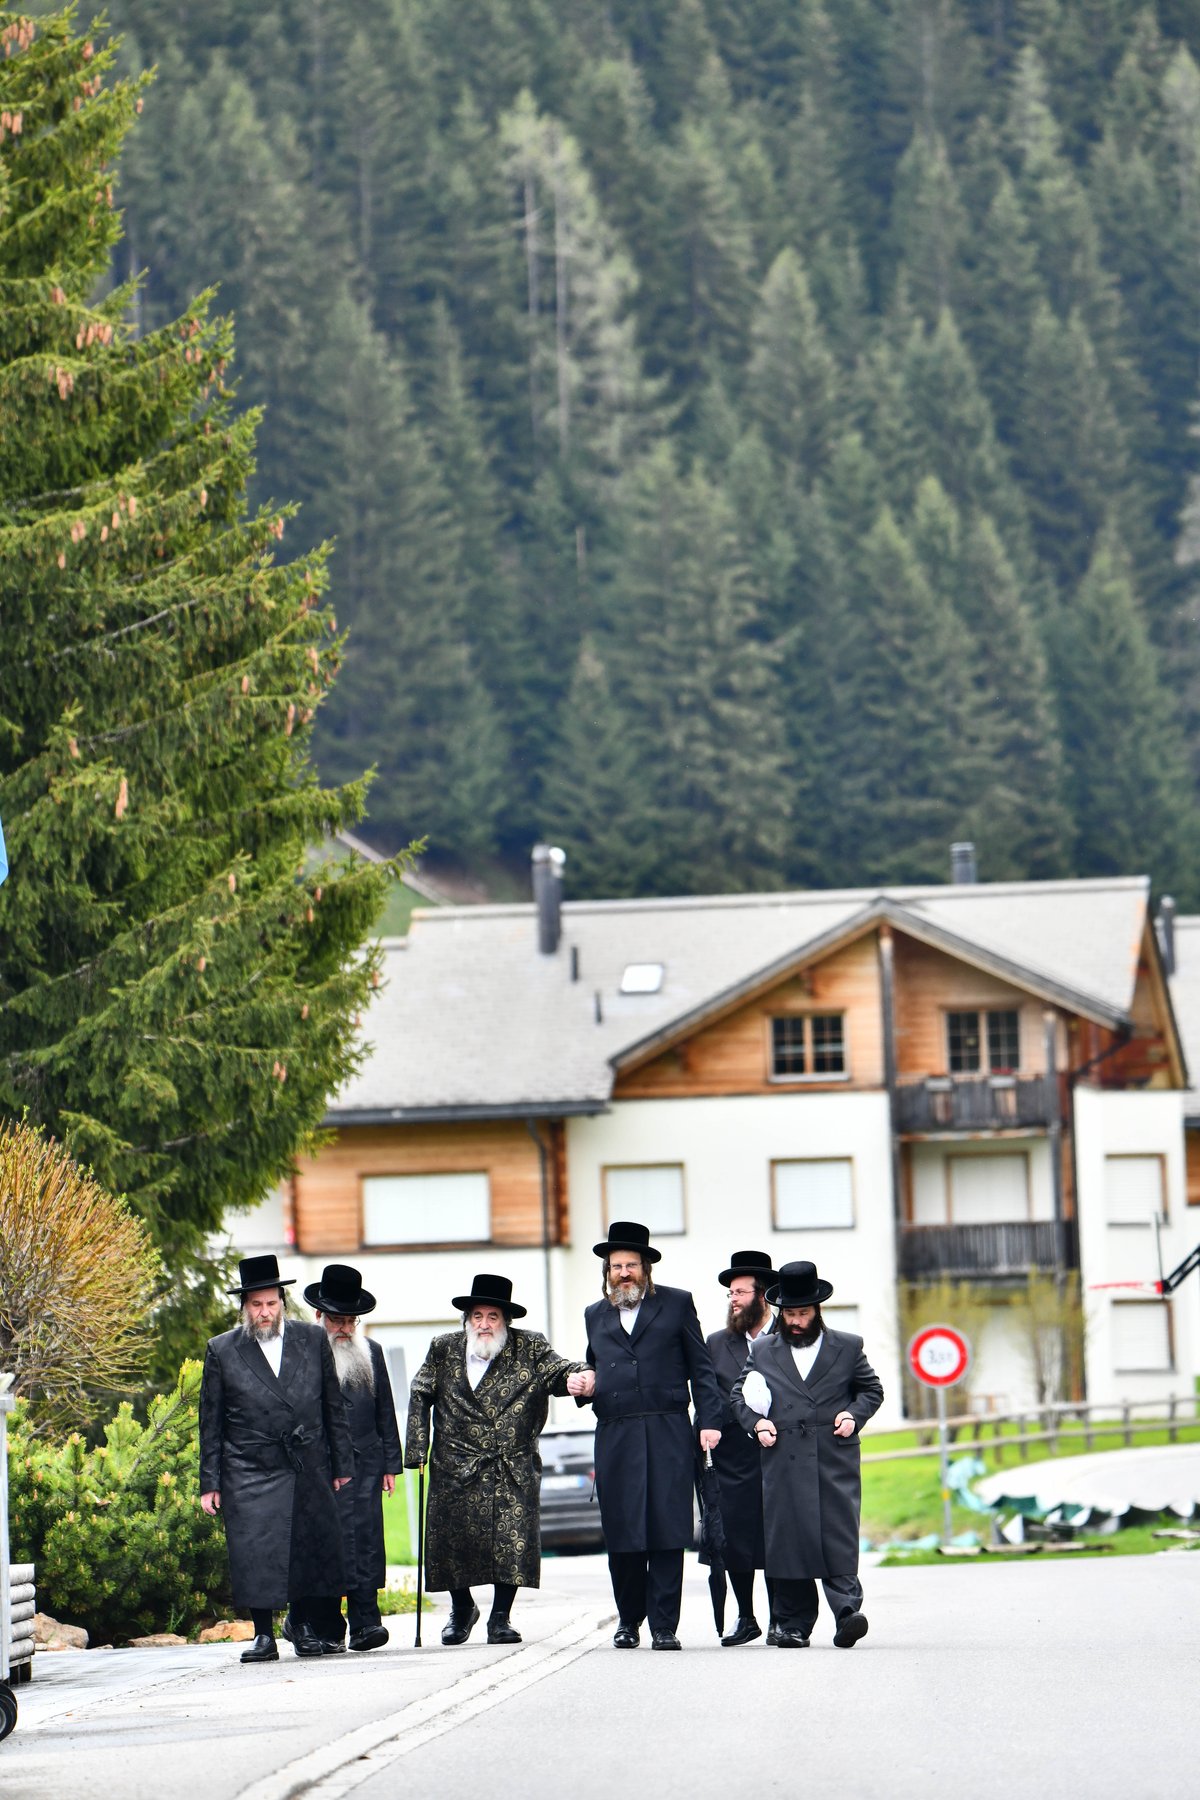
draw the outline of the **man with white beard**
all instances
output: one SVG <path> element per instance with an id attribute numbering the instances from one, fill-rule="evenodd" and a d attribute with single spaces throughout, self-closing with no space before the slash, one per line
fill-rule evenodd
<path id="1" fill-rule="evenodd" d="M 347 1265 L 327 1264 L 319 1282 L 306 1287 L 303 1294 L 328 1336 L 344 1398 L 354 1450 L 354 1482 L 336 1497 L 342 1530 L 345 1566 L 347 1618 L 343 1618 L 339 1602 L 330 1605 L 314 1625 L 324 1643 L 341 1646 L 347 1630 L 350 1651 L 365 1652 L 386 1644 L 390 1638 L 379 1611 L 378 1592 L 387 1579 L 382 1496 L 394 1494 L 396 1477 L 404 1465 L 389 1375 L 381 1347 L 358 1331 L 359 1318 L 375 1310 L 376 1298 L 363 1288 L 359 1271 Z"/>
<path id="2" fill-rule="evenodd" d="M 240 1324 L 209 1341 L 204 1362 L 199 1411 L 201 1505 L 204 1511 L 224 1518 L 234 1602 L 250 1612 L 256 1636 L 240 1660 L 250 1663 L 279 1660 L 273 1630 L 273 1613 L 289 1607 L 296 1655 L 315 1658 L 324 1652 L 313 1622 L 344 1589 L 342 1545 L 334 1493 L 353 1479 L 353 1453 L 343 1398 L 328 1337 L 320 1327 L 285 1317 L 285 1289 L 293 1280 L 282 1278 L 273 1253 L 242 1259 L 238 1288 Z"/>
<path id="3" fill-rule="evenodd" d="M 475 1584 L 492 1584 L 494 1598 L 487 1628 L 489 1645 L 522 1642 L 509 1617 L 518 1586 L 540 1585 L 540 1458 L 537 1442 L 547 1418 L 549 1396 L 582 1392 L 582 1365 L 559 1356 L 541 1334 L 512 1326 L 528 1310 L 512 1301 L 512 1282 L 498 1275 L 476 1274 L 470 1294 L 451 1301 L 463 1317 L 463 1329 L 435 1337 L 411 1387 L 404 1462 L 411 1468 L 430 1464 L 426 1546 L 426 1580 L 429 1590 L 450 1590 L 451 1616 L 441 1635 L 444 1646 L 464 1644 L 480 1615 L 471 1590 Z"/>

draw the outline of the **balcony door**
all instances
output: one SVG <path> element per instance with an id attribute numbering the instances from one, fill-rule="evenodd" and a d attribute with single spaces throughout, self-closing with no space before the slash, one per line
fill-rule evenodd
<path id="1" fill-rule="evenodd" d="M 1031 1216 L 1029 1161 L 1024 1152 L 947 1156 L 947 1219 L 954 1226 L 964 1226 L 1027 1221 Z"/>

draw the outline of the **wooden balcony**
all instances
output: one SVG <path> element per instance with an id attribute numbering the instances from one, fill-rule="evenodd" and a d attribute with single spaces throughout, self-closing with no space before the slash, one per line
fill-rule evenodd
<path id="1" fill-rule="evenodd" d="M 1057 1077 L 954 1076 L 901 1084 L 896 1090 L 895 1129 L 901 1134 L 936 1134 L 942 1132 L 1047 1129 L 1058 1117 Z"/>
<path id="2" fill-rule="evenodd" d="M 1074 1221 L 1019 1221 L 971 1225 L 901 1226 L 899 1249 L 899 1273 L 902 1278 L 915 1281 L 945 1279 L 983 1280 L 1020 1278 L 1035 1270 L 1050 1272 L 1078 1267 L 1077 1237 Z"/>

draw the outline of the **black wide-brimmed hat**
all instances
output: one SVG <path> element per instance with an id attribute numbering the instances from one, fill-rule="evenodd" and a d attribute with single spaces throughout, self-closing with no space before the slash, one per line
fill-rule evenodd
<path id="1" fill-rule="evenodd" d="M 479 1274 L 474 1277 L 470 1295 L 453 1297 L 452 1304 L 456 1310 L 467 1312 L 480 1305 L 495 1305 L 505 1312 L 509 1319 L 525 1317 L 528 1309 L 512 1302 L 512 1281 L 497 1274 Z"/>
<path id="2" fill-rule="evenodd" d="M 649 1228 L 635 1222 L 619 1221 L 610 1223 L 607 1240 L 593 1246 L 594 1254 L 605 1259 L 614 1251 L 625 1250 L 639 1253 L 648 1261 L 653 1263 L 660 1260 L 661 1252 L 649 1246 Z"/>
<path id="3" fill-rule="evenodd" d="M 740 1251 L 732 1254 L 729 1268 L 721 1272 L 717 1280 L 728 1288 L 734 1278 L 749 1277 L 763 1281 L 764 1287 L 767 1282 L 774 1282 L 778 1278 L 771 1259 L 767 1254 L 755 1251 Z"/>
<path id="4" fill-rule="evenodd" d="M 226 1292 L 242 1296 L 256 1289 L 294 1285 L 296 1278 L 281 1278 L 276 1255 L 272 1253 L 241 1259 L 239 1266 L 239 1284 Z"/>
<path id="5" fill-rule="evenodd" d="M 325 1267 L 319 1282 L 311 1284 L 303 1290 L 304 1299 L 316 1310 L 324 1314 L 347 1316 L 363 1315 L 374 1310 L 377 1303 L 375 1297 L 362 1287 L 360 1272 L 347 1265 L 332 1264 Z"/>
<path id="6" fill-rule="evenodd" d="M 831 1283 L 818 1277 L 816 1264 L 801 1260 L 784 1264 L 779 1272 L 778 1284 L 770 1289 L 765 1296 L 769 1303 L 783 1308 L 820 1305 L 830 1298 L 834 1290 Z"/>

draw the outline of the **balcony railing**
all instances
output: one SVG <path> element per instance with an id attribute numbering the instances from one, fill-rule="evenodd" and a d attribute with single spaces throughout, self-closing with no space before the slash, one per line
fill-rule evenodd
<path id="1" fill-rule="evenodd" d="M 977 1279 L 1022 1277 L 1035 1270 L 1071 1269 L 1078 1266 L 1077 1238 L 1074 1221 L 1061 1221 L 1020 1221 L 971 1225 L 902 1225 L 899 1248 L 900 1275 L 907 1279 Z"/>
<path id="2" fill-rule="evenodd" d="M 1048 1127 L 1057 1117 L 1056 1077 L 1032 1077 L 962 1076 L 928 1079 L 919 1083 L 903 1083 L 896 1089 L 896 1130 L 905 1133 Z"/>

